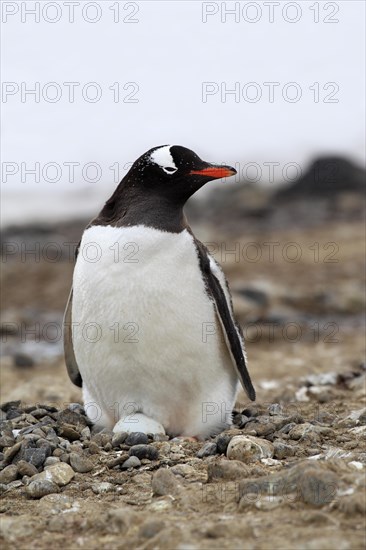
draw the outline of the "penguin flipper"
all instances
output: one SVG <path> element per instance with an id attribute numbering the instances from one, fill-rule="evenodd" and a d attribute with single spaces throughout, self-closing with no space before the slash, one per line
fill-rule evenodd
<path id="1" fill-rule="evenodd" d="M 242 333 L 241 329 L 234 319 L 234 315 L 230 292 L 226 279 L 221 269 L 214 259 L 210 256 L 208 251 L 204 245 L 196 240 L 201 267 L 204 277 L 207 291 L 213 300 L 218 318 L 220 322 L 225 338 L 226 344 L 230 353 L 242 386 L 249 398 L 254 402 L 256 398 L 256 393 L 251 380 L 247 367 Z"/>
<path id="2" fill-rule="evenodd" d="M 69 377 L 72 383 L 79 387 L 82 387 L 82 380 L 77 362 L 75 356 L 73 345 L 72 336 L 72 301 L 73 289 L 71 288 L 64 316 L 63 325 L 64 351 L 65 361 Z"/>

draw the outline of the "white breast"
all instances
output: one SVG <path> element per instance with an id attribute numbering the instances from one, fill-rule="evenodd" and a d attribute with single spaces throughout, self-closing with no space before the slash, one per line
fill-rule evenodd
<path id="1" fill-rule="evenodd" d="M 85 231 L 81 243 L 73 279 L 74 293 L 72 315 L 74 325 L 73 338 L 76 357 L 83 380 L 85 399 L 96 402 L 100 423 L 112 425 L 131 411 L 140 411 L 161 423 L 168 432 L 189 435 L 206 435 L 227 424 L 235 396 L 237 381 L 230 357 L 225 346 L 212 302 L 206 292 L 192 235 L 185 230 L 177 235 L 141 226 L 121 228 L 94 226 Z"/>

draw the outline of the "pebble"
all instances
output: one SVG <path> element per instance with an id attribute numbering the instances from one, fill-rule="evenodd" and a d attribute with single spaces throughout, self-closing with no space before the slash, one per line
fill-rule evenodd
<path id="1" fill-rule="evenodd" d="M 147 435 L 145 433 L 139 432 L 130 432 L 124 442 L 127 445 L 131 446 L 143 444 L 144 445 L 148 444 L 149 440 Z"/>
<path id="2" fill-rule="evenodd" d="M 129 453 L 130 456 L 134 456 L 140 458 L 138 459 L 142 459 L 146 458 L 150 460 L 156 460 L 158 457 L 158 450 L 154 447 L 150 445 L 146 445 L 140 444 L 139 445 L 135 445 L 130 448 Z"/>
<path id="3" fill-rule="evenodd" d="M 206 442 L 208 443 L 204 444 L 202 448 L 198 451 L 197 456 L 199 458 L 207 457 L 208 456 L 215 455 L 217 452 L 217 444 L 213 442 Z"/>
<path id="4" fill-rule="evenodd" d="M 251 473 L 247 465 L 242 462 L 238 460 L 233 460 L 221 459 L 218 461 L 209 463 L 207 472 L 208 474 L 208 481 L 216 480 L 220 480 L 235 481 L 238 479 L 246 477 Z"/>
<path id="5" fill-rule="evenodd" d="M 248 430 L 252 430 L 256 433 L 255 434 L 261 437 L 261 436 L 265 436 L 271 434 L 275 431 L 276 431 L 276 427 L 274 423 L 265 420 L 261 422 L 257 421 L 251 422 L 246 425 L 246 428 L 248 428 Z"/>
<path id="6" fill-rule="evenodd" d="M 46 479 L 37 480 L 31 481 L 25 490 L 28 497 L 31 498 L 40 498 L 46 495 L 53 493 L 59 493 L 59 488 L 57 484 L 53 482 Z"/>
<path id="7" fill-rule="evenodd" d="M 296 427 L 296 423 L 292 422 L 285 424 L 281 429 L 280 427 L 279 432 L 285 434 L 289 434 L 289 433 L 292 429 Z"/>
<path id="8" fill-rule="evenodd" d="M 36 408 L 31 411 L 33 416 L 38 419 L 38 418 L 42 418 L 47 415 L 48 415 L 48 411 L 46 409 L 42 408 Z"/>
<path id="9" fill-rule="evenodd" d="M 38 439 L 36 445 L 39 449 L 40 448 L 44 449 L 46 453 L 46 457 L 50 456 L 53 453 L 51 452 L 55 449 L 52 449 L 51 443 L 42 437 L 43 438 Z M 44 436 L 44 435 L 42 432 L 42 436 Z"/>
<path id="10" fill-rule="evenodd" d="M 171 467 L 170 471 L 174 474 L 177 475 L 184 477 L 191 477 L 196 475 L 197 474 L 197 470 L 195 468 L 188 464 L 176 464 L 175 466 Z"/>
<path id="11" fill-rule="evenodd" d="M 44 463 L 46 459 L 49 455 L 49 450 L 41 446 L 40 448 L 36 447 L 25 448 L 21 453 L 21 458 L 25 461 L 33 465 L 37 468 L 41 467 Z"/>
<path id="12" fill-rule="evenodd" d="M 219 454 L 226 454 L 227 448 L 229 443 L 232 438 L 233 437 L 227 434 L 221 434 L 216 438 L 217 452 Z"/>
<path id="13" fill-rule="evenodd" d="M 227 456 L 229 459 L 240 460 L 244 462 L 254 462 L 264 458 L 273 458 L 274 450 L 273 444 L 266 440 L 247 435 L 243 436 L 235 436 L 230 442 L 227 449 Z"/>
<path id="14" fill-rule="evenodd" d="M 85 473 L 91 471 L 94 467 L 94 465 L 92 461 L 88 458 L 80 454 L 72 452 L 71 454 L 70 452 L 70 464 L 74 471 L 81 473 Z"/>
<path id="15" fill-rule="evenodd" d="M 18 469 L 16 465 L 10 464 L 12 465 L 7 466 L 1 471 L 0 472 L 0 483 L 2 484 L 6 484 L 10 483 L 15 480 L 16 480 L 18 473 Z"/>
<path id="16" fill-rule="evenodd" d="M 90 441 L 88 446 L 90 454 L 98 454 L 100 453 L 100 449 L 98 445 L 93 441 Z"/>
<path id="17" fill-rule="evenodd" d="M 289 437 L 294 440 L 304 440 L 304 439 L 312 441 L 319 440 L 319 436 L 316 432 L 315 426 L 307 422 L 302 424 L 297 425 L 291 429 L 289 433 Z"/>
<path id="18" fill-rule="evenodd" d="M 140 527 L 139 532 L 139 536 L 149 539 L 154 537 L 156 535 L 165 527 L 165 523 L 163 521 L 159 520 L 148 520 Z"/>
<path id="19" fill-rule="evenodd" d="M 0 437 L 0 448 L 2 449 L 6 447 L 10 447 L 10 446 L 14 445 L 15 441 L 13 435 L 12 435 L 5 434 Z"/>
<path id="20" fill-rule="evenodd" d="M 58 432 L 58 434 L 63 437 L 66 438 L 71 441 L 77 440 L 81 437 L 80 436 L 79 432 L 74 428 L 74 426 L 67 424 L 63 424 L 59 427 Z"/>
<path id="21" fill-rule="evenodd" d="M 7 488 L 7 492 L 12 491 L 10 490 L 18 488 L 22 486 L 23 486 L 23 482 L 20 480 L 15 480 L 4 486 Z"/>
<path id="22" fill-rule="evenodd" d="M 116 486 L 111 483 L 107 482 L 99 482 L 101 483 L 96 483 L 92 485 L 92 489 L 95 494 L 103 494 L 114 491 Z"/>
<path id="23" fill-rule="evenodd" d="M 274 457 L 277 459 L 283 459 L 289 457 L 294 456 L 295 452 L 295 449 L 291 446 L 277 441 L 277 442 L 274 443 Z"/>
<path id="24" fill-rule="evenodd" d="M 337 476 L 331 472 L 325 472 L 317 468 L 309 468 L 301 479 L 300 483 L 300 487 L 302 499 L 305 503 L 316 506 L 322 506 L 332 501 L 336 496 L 338 485 Z"/>
<path id="25" fill-rule="evenodd" d="M 68 405 L 68 409 L 71 411 L 83 416 L 85 416 L 85 411 L 83 406 L 79 403 L 71 403 Z"/>
<path id="26" fill-rule="evenodd" d="M 271 416 L 278 415 L 282 415 L 283 413 L 283 407 L 278 403 L 273 403 L 275 404 L 271 404 L 268 408 L 268 411 Z"/>
<path id="27" fill-rule="evenodd" d="M 24 413 L 20 410 L 16 409 L 10 409 L 7 413 L 6 417 L 8 421 L 16 418 L 22 415 Z"/>
<path id="28" fill-rule="evenodd" d="M 22 442 L 19 442 L 17 443 L 11 447 L 6 449 L 4 453 L 4 461 L 6 464 L 10 463 L 20 450 L 22 446 Z"/>
<path id="29" fill-rule="evenodd" d="M 103 447 L 108 443 L 112 442 L 113 432 L 103 430 L 98 433 L 92 436 L 92 441 L 98 445 L 99 447 Z"/>
<path id="30" fill-rule="evenodd" d="M 249 418 L 245 415 L 238 413 L 233 418 L 233 424 L 239 427 L 240 428 L 244 427 L 249 421 Z"/>
<path id="31" fill-rule="evenodd" d="M 60 462 L 60 459 L 58 457 L 54 456 L 49 456 L 45 461 L 44 466 L 50 466 L 59 462 Z"/>
<path id="32" fill-rule="evenodd" d="M 154 495 L 159 496 L 172 495 L 176 494 L 179 489 L 179 484 L 176 477 L 169 469 L 165 468 L 161 468 L 156 472 L 154 474 L 152 480 L 152 490 Z"/>
<path id="33" fill-rule="evenodd" d="M 80 439 L 84 441 L 87 440 L 89 440 L 91 436 L 91 432 L 89 427 L 87 426 L 81 430 L 80 435 Z"/>
<path id="34" fill-rule="evenodd" d="M 118 447 L 125 442 L 126 438 L 127 438 L 128 434 L 127 432 L 115 432 L 112 438 L 112 447 Z"/>
<path id="35" fill-rule="evenodd" d="M 52 513 L 53 514 L 58 514 L 63 511 L 71 508 L 74 504 L 74 500 L 69 496 L 61 493 L 62 494 L 50 494 L 42 497 L 39 503 L 40 506 L 43 511 Z"/>
<path id="36" fill-rule="evenodd" d="M 35 480 L 47 480 L 52 482 L 59 486 L 64 486 L 68 484 L 74 478 L 75 474 L 74 470 L 67 464 L 63 462 L 59 462 L 59 463 L 49 466 L 42 472 L 37 474 L 32 478 L 31 482 Z"/>
<path id="37" fill-rule="evenodd" d="M 10 401 L 5 403 L 1 405 L 1 409 L 5 412 L 8 412 L 9 410 L 18 408 L 21 404 L 21 401 L 19 400 L 15 400 L 17 401 Z"/>
<path id="38" fill-rule="evenodd" d="M 20 476 L 26 476 L 31 477 L 37 474 L 38 472 L 37 468 L 32 464 L 27 462 L 24 460 L 20 460 L 17 464 L 18 472 Z"/>
<path id="39" fill-rule="evenodd" d="M 122 465 L 121 467 L 122 469 L 135 468 L 141 466 L 141 462 L 137 456 L 130 456 Z"/>

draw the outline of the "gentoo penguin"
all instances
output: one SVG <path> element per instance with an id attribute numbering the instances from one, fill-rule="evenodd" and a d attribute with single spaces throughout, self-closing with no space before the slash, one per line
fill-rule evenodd
<path id="1" fill-rule="evenodd" d="M 231 167 L 206 163 L 192 151 L 180 145 L 153 147 L 137 159 L 96 218 L 91 221 L 85 230 L 78 248 L 72 287 L 65 314 L 64 327 L 65 359 L 71 381 L 82 388 L 86 412 L 93 423 L 117 431 L 159 433 L 203 439 L 219 432 L 231 424 L 232 411 L 240 381 L 250 400 L 255 400 L 255 391 L 248 373 L 242 333 L 234 318 L 230 292 L 222 270 L 203 244 L 195 238 L 182 210 L 186 201 L 208 181 L 233 175 L 237 172 Z"/>

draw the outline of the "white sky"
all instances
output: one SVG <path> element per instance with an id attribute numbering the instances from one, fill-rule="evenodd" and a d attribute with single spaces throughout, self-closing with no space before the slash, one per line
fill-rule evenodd
<path id="1" fill-rule="evenodd" d="M 27 220 L 55 220 L 76 215 L 91 215 L 97 211 L 116 185 L 111 167 L 119 162 L 121 178 L 125 171 L 124 166 L 153 146 L 161 144 L 180 144 L 193 149 L 206 160 L 236 164 L 244 171 L 250 162 L 259 164 L 262 183 L 268 182 L 269 168 L 264 163 L 278 162 L 275 173 L 279 178 L 286 163 L 296 163 L 304 168 L 309 160 L 318 154 L 337 153 L 349 156 L 360 163 L 364 163 L 365 109 L 365 3 L 361 1 L 317 2 L 226 2 L 227 9 L 239 6 L 237 16 L 223 13 L 221 2 L 177 1 L 120 2 L 120 22 L 114 23 L 116 1 L 85 2 L 74 2 L 74 23 L 69 22 L 71 2 L 40 2 L 40 23 L 27 10 L 34 9 L 36 2 L 2 2 L 2 160 L 3 224 Z M 98 102 L 87 102 L 80 91 L 89 82 L 96 82 L 102 95 Z M 111 87 L 118 81 L 122 100 L 132 91 L 137 102 L 114 102 Z M 22 103 L 21 90 L 34 88 L 37 81 L 41 90 L 39 103 L 29 94 Z M 81 169 L 87 163 L 95 163 L 100 167 L 99 182 L 87 182 L 97 172 L 91 167 L 84 178 Z M 287 89 L 289 99 L 298 90 L 302 98 L 294 103 L 281 97 L 290 81 L 297 84 Z M 78 82 L 73 103 L 68 100 L 69 89 L 63 82 Z M 26 173 L 37 161 L 40 167 L 40 182 L 34 182 L 34 175 Z M 46 181 L 56 177 L 56 169 L 51 166 L 44 179 L 41 171 L 50 163 L 57 163 L 59 182 Z M 208 82 L 215 93 L 202 100 L 203 82 Z M 233 94 L 222 97 L 219 93 L 236 86 L 239 91 L 238 103 Z M 52 98 L 57 89 L 62 95 L 58 102 L 45 101 L 42 92 Z M 76 162 L 74 182 L 70 181 L 68 164 Z M 269 82 L 280 83 L 274 87 L 274 101 L 269 102 Z M 258 90 L 262 95 L 258 102 L 248 102 Z M 101 17 L 96 23 L 84 21 L 82 9 L 87 18 Z M 135 19 L 136 23 L 123 22 L 123 18 Z M 313 100 L 319 86 L 319 102 Z M 327 96 L 339 102 L 323 102 Z M 47 87 L 48 82 L 56 82 L 58 87 Z M 202 21 L 204 13 L 215 12 Z M 96 91 L 89 86 L 90 97 Z M 270 23 L 270 9 L 275 11 Z M 45 19 L 59 19 L 53 24 Z M 339 21 L 326 23 L 325 19 Z"/>

